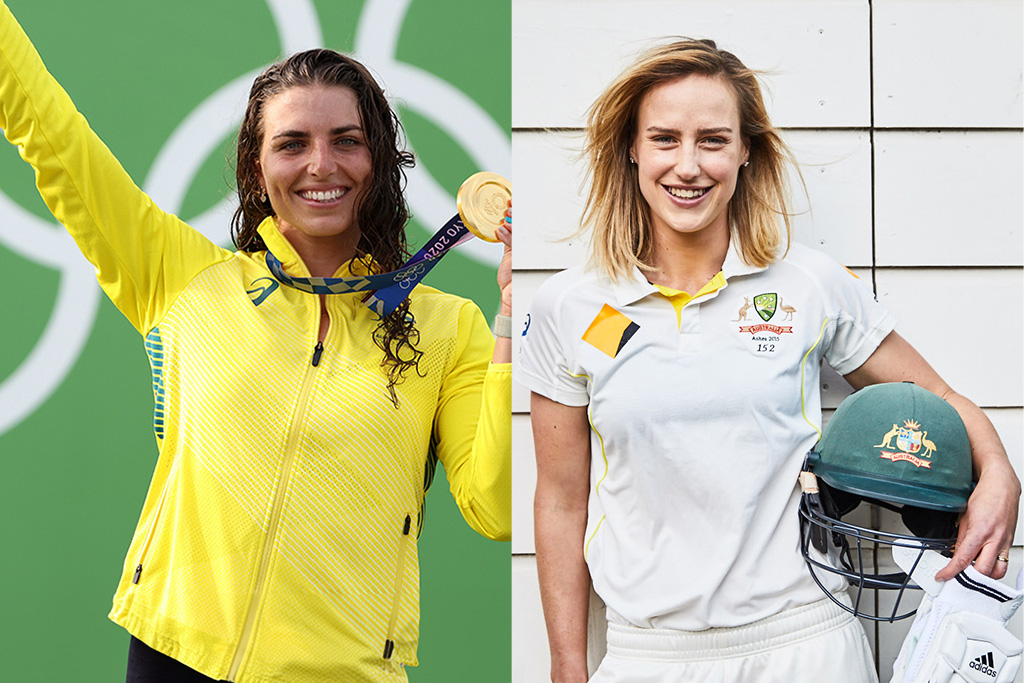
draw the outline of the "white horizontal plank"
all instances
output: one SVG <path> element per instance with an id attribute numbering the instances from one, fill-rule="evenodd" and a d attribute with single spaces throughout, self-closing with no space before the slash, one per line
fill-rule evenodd
<path id="1" fill-rule="evenodd" d="M 580 133 L 534 133 L 514 132 L 512 136 L 513 156 L 513 172 L 516 184 L 515 210 L 516 250 L 514 265 L 516 269 L 562 269 L 586 260 L 587 242 L 581 237 L 571 237 L 577 233 L 584 204 L 583 188 L 585 169 L 579 157 L 582 138 Z"/>
<path id="2" fill-rule="evenodd" d="M 1024 220 L 1019 189 L 1024 182 L 1020 159 L 1024 150 L 1021 133 L 1006 131 L 932 132 L 879 131 L 875 141 L 876 252 L 879 265 L 1020 265 L 1024 259 Z M 789 131 L 785 135 L 800 163 L 807 194 L 793 176 L 794 239 L 825 251 L 848 266 L 866 266 L 871 264 L 871 145 L 866 133 L 854 131 Z M 516 133 L 513 140 L 517 182 L 518 269 L 547 269 L 567 267 L 586 260 L 586 241 L 580 237 L 565 239 L 575 234 L 583 207 L 582 191 L 584 172 L 578 157 L 579 138 L 567 134 Z M 983 195 L 974 190 L 966 197 L 962 169 L 974 167 L 983 158 L 989 169 Z"/>
<path id="3" fill-rule="evenodd" d="M 783 132 L 800 166 L 803 184 L 795 172 L 791 173 L 793 236 L 795 240 L 822 250 L 848 266 L 869 266 L 871 262 L 872 234 L 871 146 L 868 134 L 862 131 L 802 130 Z M 587 257 L 587 238 L 577 235 L 584 204 L 585 167 L 579 156 L 580 133 L 531 132 L 513 133 L 513 167 L 516 183 L 517 269 L 561 269 L 584 262 Z"/>
<path id="4" fill-rule="evenodd" d="M 1024 402 L 1021 379 L 1024 368 L 1022 309 L 1024 305 L 1024 278 L 1019 268 L 963 269 L 879 269 L 876 274 L 877 299 L 898 318 L 897 331 L 910 342 L 954 389 L 984 407 L 1020 407 Z"/>
<path id="5" fill-rule="evenodd" d="M 513 313 L 512 357 L 513 361 L 513 379 L 515 379 L 519 354 L 519 346 L 533 300 L 534 294 L 542 282 L 552 275 L 556 271 L 514 271 L 513 276 L 513 287 L 515 294 L 515 301 Z M 512 391 L 512 407 L 513 413 L 529 412 L 529 392 L 518 382 L 514 380 Z"/>
<path id="6" fill-rule="evenodd" d="M 783 127 L 866 127 L 870 120 L 868 3 L 854 0 L 837 1 L 784 0 L 768 3 L 746 0 L 715 1 L 711 0 L 634 0 L 628 4 L 619 0 L 514 0 L 512 10 L 512 127 L 580 127 L 586 111 L 606 86 L 643 51 L 668 35 L 715 39 L 719 47 L 733 52 L 750 68 L 770 72 L 764 94 L 772 121 Z"/>
<path id="7" fill-rule="evenodd" d="M 906 131 L 877 131 L 875 135 L 876 256 L 879 265 L 1018 265 L 1024 262 L 1024 210 L 1021 201 L 1021 189 L 1024 185 L 1024 167 L 1021 162 L 1024 146 L 1021 131 L 912 132 Z"/>
<path id="8" fill-rule="evenodd" d="M 872 261 L 872 216 L 871 145 L 870 136 L 864 131 L 799 130 L 782 132 L 798 163 L 806 188 L 806 194 L 798 179 L 794 178 L 791 185 L 795 211 L 800 212 L 794 219 L 794 240 L 823 251 L 847 266 L 870 266 Z"/>
<path id="9" fill-rule="evenodd" d="M 1020 408 L 1008 408 L 1006 409 L 985 409 L 985 413 L 992 423 L 1000 437 L 1019 480 L 1024 481 L 1024 411 Z M 1017 546 L 1024 546 L 1024 508 L 1019 508 L 1016 528 L 1013 543 Z"/>
<path id="10" fill-rule="evenodd" d="M 1024 5 L 1018 0 L 948 0 L 928 2 L 917 0 L 876 0 L 872 4 L 874 95 L 875 125 L 881 127 L 1018 127 L 1022 126 L 1021 55 L 1024 50 Z"/>
<path id="11" fill-rule="evenodd" d="M 985 413 L 995 428 L 1005 448 L 1018 479 L 1024 481 L 1024 425 L 1024 409 L 1018 408 L 1008 408 L 1004 409 L 985 409 Z M 1016 527 L 1013 542 L 1014 546 L 1024 546 L 1024 508 L 1019 508 Z"/>
<path id="12" fill-rule="evenodd" d="M 533 497 L 536 484 L 536 463 L 529 415 L 512 415 L 512 458 L 512 512 L 513 534 L 510 551 L 514 554 L 535 553 L 533 522 Z"/>
<path id="13" fill-rule="evenodd" d="M 511 631 L 512 663 L 512 683 L 533 683 L 550 680 L 550 658 L 537 577 L 535 558 L 531 556 L 513 556 L 511 565 L 512 597 Z"/>

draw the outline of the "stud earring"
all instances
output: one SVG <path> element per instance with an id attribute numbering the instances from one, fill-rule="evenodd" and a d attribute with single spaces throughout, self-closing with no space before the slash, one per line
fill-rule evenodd
<path id="1" fill-rule="evenodd" d="M 742 165 L 745 167 L 749 166 L 749 161 L 747 161 Z"/>
<path id="2" fill-rule="evenodd" d="M 633 157 L 631 155 L 629 158 L 630 165 L 631 164 L 635 165 L 636 163 Z"/>

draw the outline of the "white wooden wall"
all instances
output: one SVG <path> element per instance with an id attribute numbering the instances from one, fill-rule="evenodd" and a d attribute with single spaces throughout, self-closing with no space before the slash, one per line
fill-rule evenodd
<path id="1" fill-rule="evenodd" d="M 800 159 L 812 210 L 796 219 L 796 239 L 823 250 L 875 283 L 877 297 L 899 318 L 898 331 L 914 344 L 953 387 L 976 401 L 994 422 L 1020 473 L 1024 441 L 1022 235 L 1022 3 L 1018 0 L 781 0 L 513 0 L 513 169 L 516 209 L 515 308 L 520 330 L 538 284 L 557 270 L 584 261 L 586 245 L 578 239 L 555 241 L 573 233 L 580 215 L 582 170 L 577 158 L 584 112 L 605 86 L 644 49 L 663 36 L 709 37 L 756 69 L 765 70 L 769 111 Z M 535 570 L 532 513 L 535 471 L 527 391 L 516 385 L 513 398 L 514 510 L 513 569 L 513 682 L 547 681 L 549 663 Z M 866 627 L 885 682 L 909 622 Z M 850 388 L 831 371 L 821 379 L 826 407 L 834 408 Z M 1023 533 L 1019 522 L 1008 577 L 1021 569 Z"/>

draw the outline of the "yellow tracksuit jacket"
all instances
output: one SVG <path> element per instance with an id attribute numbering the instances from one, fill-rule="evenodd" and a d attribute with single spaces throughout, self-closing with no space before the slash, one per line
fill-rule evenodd
<path id="1" fill-rule="evenodd" d="M 39 193 L 94 265 L 104 291 L 144 337 L 152 368 L 156 402 L 154 428 L 161 453 L 114 599 L 111 618 L 146 643 L 214 679 L 303 682 L 405 680 L 404 665 L 415 665 L 419 615 L 417 541 L 426 472 L 432 472 L 433 454 L 444 463 L 451 490 L 468 524 L 487 537 L 506 540 L 510 534 L 510 367 L 489 363 L 494 340 L 475 304 L 421 285 L 411 293 L 411 309 L 420 333 L 421 373 L 409 372 L 398 388 L 399 408 L 391 404 L 372 333 L 376 317 L 352 294 L 326 297 L 331 324 L 316 364 L 313 360 L 319 325 L 318 297 L 276 283 L 259 254 L 225 251 L 156 205 L 138 189 L 49 74 L 7 7 L 0 4 L 0 128 L 36 170 Z M 259 233 L 290 274 L 308 277 L 307 269 L 270 218 Z"/>

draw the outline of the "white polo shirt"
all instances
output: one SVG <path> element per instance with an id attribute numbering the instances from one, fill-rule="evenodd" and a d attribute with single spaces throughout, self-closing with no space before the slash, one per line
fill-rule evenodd
<path id="1" fill-rule="evenodd" d="M 575 267 L 555 275 L 543 284 L 535 296 L 520 351 L 517 377 L 528 389 L 564 405 L 588 406 L 591 424 L 591 489 L 584 551 L 595 589 L 609 607 L 609 620 L 642 627 L 690 630 L 743 625 L 822 597 L 799 552 L 797 477 L 805 454 L 816 442 L 820 425 L 819 363 L 823 358 L 842 375 L 861 366 L 895 325 L 895 319 L 876 302 L 869 287 L 829 257 L 794 243 L 785 258 L 767 268 L 748 267 L 731 247 L 722 269 L 725 284 L 686 303 L 678 318 L 671 302 L 636 269 L 631 280 L 612 284 L 602 275 Z"/>

